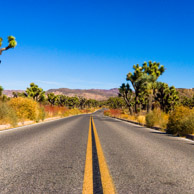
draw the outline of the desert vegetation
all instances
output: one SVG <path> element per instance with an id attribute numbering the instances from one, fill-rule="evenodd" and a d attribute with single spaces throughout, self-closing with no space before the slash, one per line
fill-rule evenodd
<path id="1" fill-rule="evenodd" d="M 134 121 L 149 127 L 158 127 L 164 130 L 168 133 L 170 133 L 182 136 L 194 133 L 194 94 L 191 95 L 192 91 L 190 92 L 190 96 L 186 95 L 183 90 L 179 89 L 182 95 L 180 95 L 177 89 L 173 86 L 168 86 L 168 83 L 159 82 L 158 79 L 165 71 L 165 67 L 159 63 L 150 61 L 147 64 L 145 61 L 141 67 L 139 64 L 133 66 L 134 71 L 127 74 L 126 80 L 131 83 L 124 83 L 120 86 L 119 91 L 118 97 L 110 98 L 107 102 L 109 109 L 103 112 L 105 115 L 110 116 L 117 117 Z"/>
<path id="2" fill-rule="evenodd" d="M 8 124 L 14 127 L 18 125 L 18 123 L 25 124 L 25 122 L 30 121 L 36 122 L 43 121 L 48 118 L 59 118 L 74 115 L 93 112 L 99 108 L 103 103 L 93 99 L 88 99 L 81 97 L 76 97 L 78 96 L 71 97 L 63 95 L 55 95 L 54 93 L 50 93 L 46 94 L 44 90 L 34 83 L 31 83 L 29 87 L 27 88 L 25 92 L 20 93 L 13 92 L 12 97 L 8 97 L 3 94 L 3 88 L 4 87 L 0 86 L 0 125 L 4 125 Z"/>
<path id="3" fill-rule="evenodd" d="M 166 83 L 157 81 L 158 79 L 165 71 L 165 67 L 156 62 L 148 61 L 150 62 L 145 62 L 141 65 L 137 64 L 133 66 L 133 72 L 128 72 L 126 78 L 129 83 L 123 83 L 118 90 L 118 97 L 111 97 L 107 100 L 99 101 L 92 99 L 87 99 L 82 96 L 69 96 L 61 94 L 57 95 L 51 91 L 46 93 L 44 90 L 34 83 L 31 83 L 29 87 L 23 92 L 14 92 L 11 98 L 3 94 L 3 87 L 0 85 L 0 125 L 9 124 L 12 126 L 17 126 L 19 122 L 23 124 L 27 121 L 31 121 L 38 122 L 46 118 L 61 117 L 83 113 L 89 113 L 101 107 L 108 107 L 109 109 L 104 111 L 105 115 L 131 120 L 150 127 L 158 127 L 169 133 L 183 136 L 185 135 L 194 133 L 194 91 L 181 89 L 177 90 L 174 86 L 170 86 Z M 14 36 L 8 36 L 8 46 L 0 49 L 0 56 L 4 50 L 5 51 L 16 46 L 17 44 Z M 1 48 L 3 39 L 0 37 L 0 46 Z M 92 89 L 90 92 L 94 92 Z M 80 93 L 82 91 L 76 91 Z"/>

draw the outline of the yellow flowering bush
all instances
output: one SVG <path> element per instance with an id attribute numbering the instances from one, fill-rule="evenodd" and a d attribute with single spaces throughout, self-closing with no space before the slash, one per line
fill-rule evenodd
<path id="1" fill-rule="evenodd" d="M 17 98 L 12 98 L 8 103 L 10 107 L 14 110 L 16 114 L 18 119 L 22 122 L 24 122 L 26 120 L 32 120 L 36 121 L 38 116 L 39 116 L 39 107 L 38 103 L 33 100 L 29 98 L 25 98 L 19 97 Z"/>
<path id="2" fill-rule="evenodd" d="M 168 121 L 168 116 L 169 118 L 168 114 L 165 113 L 158 108 L 156 109 L 155 109 L 151 112 L 146 115 L 146 125 L 149 127 L 159 127 L 163 129 L 166 129 Z"/>
<path id="3" fill-rule="evenodd" d="M 185 135 L 194 133 L 194 108 L 192 109 L 182 106 L 178 106 L 180 107 L 176 107 L 174 111 L 171 112 L 169 119 L 168 128 L 167 132 L 170 133 L 179 135 L 183 136 Z"/>

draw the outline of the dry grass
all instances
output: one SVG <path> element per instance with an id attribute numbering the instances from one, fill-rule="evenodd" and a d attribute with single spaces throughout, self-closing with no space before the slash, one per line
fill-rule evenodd
<path id="1" fill-rule="evenodd" d="M 99 109 L 95 108 L 90 108 L 81 110 L 76 108 L 74 109 L 69 109 L 65 107 L 54 106 L 48 105 L 40 105 L 36 102 L 32 100 L 33 99 L 18 97 L 20 98 L 13 98 L 7 103 L 0 102 L 0 123 L 1 127 L 0 128 L 8 128 L 12 127 L 21 126 L 21 124 L 24 125 L 29 122 L 38 122 L 46 120 L 44 119 L 48 120 L 48 118 L 59 118 L 76 115 L 79 114 L 91 113 Z"/>
<path id="2" fill-rule="evenodd" d="M 107 110 L 103 113 L 107 116 L 110 116 L 120 118 L 131 121 L 137 122 L 141 124 L 142 125 L 146 125 L 149 127 L 159 127 L 163 129 L 165 129 L 167 125 L 169 116 L 163 112 L 159 109 L 157 109 L 152 112 L 148 114 L 145 113 L 147 112 L 142 112 L 136 115 L 130 115 L 128 110 L 112 109 L 108 109 L 110 110 Z"/>
<path id="3" fill-rule="evenodd" d="M 141 112 L 141 114 L 137 115 L 130 115 L 128 111 L 129 110 L 111 109 L 104 111 L 104 115 L 114 117 L 120 118 L 131 121 L 134 121 L 146 126 L 151 127 L 157 127 L 161 128 L 162 131 L 166 131 L 166 128 L 168 133 L 177 134 L 183 136 L 189 134 L 194 134 L 194 108 L 190 109 L 187 107 L 179 106 L 181 107 L 175 107 L 177 108 L 173 111 L 172 111 L 170 115 L 165 113 L 158 108 L 154 110 L 147 114 L 145 112 Z"/>
<path id="4" fill-rule="evenodd" d="M 129 115 L 127 110 L 113 109 L 108 109 L 110 110 L 105 110 L 104 113 L 105 116 L 109 116 L 119 118 L 133 121 L 138 122 L 136 116 L 132 115 Z"/>
<path id="5" fill-rule="evenodd" d="M 147 124 L 146 123 L 146 120 L 144 115 L 141 115 L 137 116 L 137 119 L 138 123 L 142 124 L 143 125 Z"/>

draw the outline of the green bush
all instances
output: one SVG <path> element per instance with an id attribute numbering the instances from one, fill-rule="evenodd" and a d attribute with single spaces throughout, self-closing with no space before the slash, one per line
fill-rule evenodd
<path id="1" fill-rule="evenodd" d="M 178 135 L 183 136 L 185 135 L 194 133 L 194 108 L 192 109 L 182 106 L 178 106 L 180 107 L 176 107 L 175 110 L 171 112 L 169 119 L 167 133 L 175 134 Z"/>
<path id="2" fill-rule="evenodd" d="M 0 124 L 10 124 L 14 127 L 17 126 L 17 117 L 13 109 L 5 103 L 2 103 L 1 101 L 0 106 Z"/>
<path id="3" fill-rule="evenodd" d="M 149 127 L 159 127 L 163 129 L 165 129 L 167 127 L 168 119 L 168 115 L 162 111 L 158 108 L 156 109 L 155 109 L 151 112 L 146 115 L 146 125 Z"/>

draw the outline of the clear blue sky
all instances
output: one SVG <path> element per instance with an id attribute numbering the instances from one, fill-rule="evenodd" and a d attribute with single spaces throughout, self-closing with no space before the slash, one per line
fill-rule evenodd
<path id="1" fill-rule="evenodd" d="M 7 1 L 1 1 L 1 14 L 0 37 L 4 38 L 4 46 L 7 46 L 7 35 L 13 35 L 17 38 L 18 46 L 14 49 L 4 52 L 0 58 L 2 62 L 0 65 L 0 84 L 6 89 L 25 89 L 32 82 L 34 82 L 44 89 L 64 87 L 71 88 L 102 88 L 106 89 L 118 87 L 125 81 L 126 75 L 129 71 L 132 71 L 133 64 L 141 64 L 145 61 L 151 60 L 159 62 L 165 66 L 166 71 L 159 80 L 178 87 L 190 88 L 194 87 L 194 1 L 182 0 L 116 0 L 86 0 L 38 0 L 11 0 Z"/>

